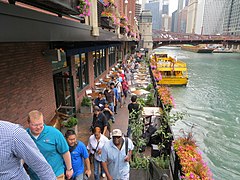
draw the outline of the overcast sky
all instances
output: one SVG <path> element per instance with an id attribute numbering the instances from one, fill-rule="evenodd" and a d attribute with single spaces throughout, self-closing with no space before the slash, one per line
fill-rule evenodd
<path id="1" fill-rule="evenodd" d="M 178 0 L 169 0 L 169 15 L 173 14 L 171 13 L 174 12 L 177 8 L 178 4 Z M 140 3 L 142 3 L 142 0 L 139 0 Z"/>
<path id="2" fill-rule="evenodd" d="M 171 13 L 173 12 L 177 9 L 178 5 L 178 0 L 169 0 L 169 15 L 173 14 Z"/>

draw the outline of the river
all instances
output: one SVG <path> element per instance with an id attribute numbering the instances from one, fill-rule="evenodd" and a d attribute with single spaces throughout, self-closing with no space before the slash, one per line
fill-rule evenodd
<path id="1" fill-rule="evenodd" d="M 188 85 L 185 87 L 170 87 L 175 101 L 176 106 L 175 111 L 187 112 L 188 116 L 184 116 L 184 120 L 178 121 L 174 127 L 173 127 L 175 135 L 182 135 L 178 130 L 183 129 L 186 133 L 192 130 L 191 129 L 192 125 L 194 125 L 192 131 L 198 146 L 203 153 L 203 158 L 208 164 L 216 180 L 240 180 L 240 54 L 235 53 L 223 54 L 222 53 L 208 54 L 195 53 L 172 48 L 165 48 L 163 47 L 157 50 L 160 52 L 166 52 L 172 56 L 176 55 L 178 59 L 186 62 L 188 67 L 189 81 Z"/>

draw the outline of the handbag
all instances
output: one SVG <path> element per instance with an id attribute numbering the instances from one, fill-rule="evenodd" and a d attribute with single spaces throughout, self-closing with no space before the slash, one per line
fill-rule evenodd
<path id="1" fill-rule="evenodd" d="M 91 164 L 93 164 L 95 156 L 94 158 L 94 156 L 96 152 L 100 141 L 99 140 L 95 149 L 91 149 L 95 152 L 93 153 L 94 154 L 90 153 L 89 158 Z"/>

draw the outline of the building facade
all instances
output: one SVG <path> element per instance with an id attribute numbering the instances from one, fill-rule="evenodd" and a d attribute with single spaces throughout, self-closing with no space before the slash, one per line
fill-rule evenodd
<path id="1" fill-rule="evenodd" d="M 142 42 L 141 43 L 143 48 L 147 48 L 149 53 L 151 53 L 153 47 L 152 30 L 152 15 L 150 10 L 143 10 L 140 16 L 139 26 L 139 30 L 140 32 L 142 37 L 141 38 Z"/>
<path id="2" fill-rule="evenodd" d="M 187 20 L 186 29 L 186 33 L 195 33 L 196 31 L 196 24 L 198 5 L 198 0 L 189 0 L 188 5 Z"/>
<path id="3" fill-rule="evenodd" d="M 124 57 L 125 53 L 135 47 L 137 40 L 135 37 L 124 34 L 120 34 L 108 24 L 104 24 L 100 16 L 103 9 L 103 5 L 100 1 L 92 0 L 91 15 L 82 19 L 77 18 L 79 13 L 73 4 L 78 3 L 78 1 L 71 0 L 71 4 L 65 1 L 64 7 L 61 3 L 50 6 L 49 3 L 43 4 L 36 4 L 31 1 L 31 5 L 17 2 L 17 1 L 10 5 L 8 1 L 0 1 L 0 21 L 2 25 L 0 29 L 0 63 L 2 67 L 0 71 L 1 76 L 0 95 L 0 101 L 2 105 L 0 108 L 0 119 L 18 123 L 26 127 L 28 113 L 35 109 L 43 112 L 45 121 L 48 124 L 54 120 L 55 110 L 61 106 L 61 112 L 69 114 L 75 114 L 79 112 L 82 98 L 86 95 L 86 90 L 95 89 L 95 83 L 105 76 L 121 57 Z M 135 11 L 135 7 L 129 10 Z M 57 3 L 60 1 L 51 1 Z M 46 5 L 49 8 L 45 9 Z"/>
<path id="4" fill-rule="evenodd" d="M 178 15 L 177 11 L 178 10 L 174 11 L 172 14 L 171 23 L 171 32 L 177 32 L 177 28 L 178 22 L 178 20 L 177 22 L 178 18 L 177 13 Z"/>
<path id="5" fill-rule="evenodd" d="M 227 0 L 207 0 L 206 2 L 205 0 L 204 12 L 202 29 L 202 33 L 204 34 L 211 35 L 222 34 L 223 32 L 223 26 L 224 12 L 224 8 L 226 1 Z"/>
<path id="6" fill-rule="evenodd" d="M 138 2 L 136 2 L 135 7 L 135 16 L 138 21 L 140 20 L 140 16 L 142 5 Z"/>
<path id="7" fill-rule="evenodd" d="M 229 35 L 240 35 L 240 12 L 240 1 L 238 0 L 227 0 L 224 9 L 225 13 L 224 14 L 223 29 L 223 33 Z"/>
<path id="8" fill-rule="evenodd" d="M 154 0 L 150 1 L 148 1 L 150 2 L 145 4 L 145 8 L 143 9 L 147 10 L 151 10 L 150 11 L 152 15 L 152 28 L 156 30 L 161 30 L 162 26 L 162 8 L 163 6 L 162 1 Z"/>

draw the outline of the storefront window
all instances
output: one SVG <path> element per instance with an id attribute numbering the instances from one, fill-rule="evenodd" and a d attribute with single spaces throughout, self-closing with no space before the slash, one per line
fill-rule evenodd
<path id="1" fill-rule="evenodd" d="M 78 89 L 82 89 L 87 85 L 89 84 L 88 71 L 88 62 L 87 53 L 80 53 L 82 54 L 75 55 L 75 63 L 76 75 L 77 85 Z"/>
<path id="2" fill-rule="evenodd" d="M 99 76 L 101 74 L 106 70 L 106 62 L 105 49 L 101 49 L 93 52 L 94 68 L 94 76 L 95 78 Z"/>
<path id="3" fill-rule="evenodd" d="M 110 47 L 109 50 L 109 67 L 113 65 L 116 61 L 115 51 L 115 47 Z"/>

